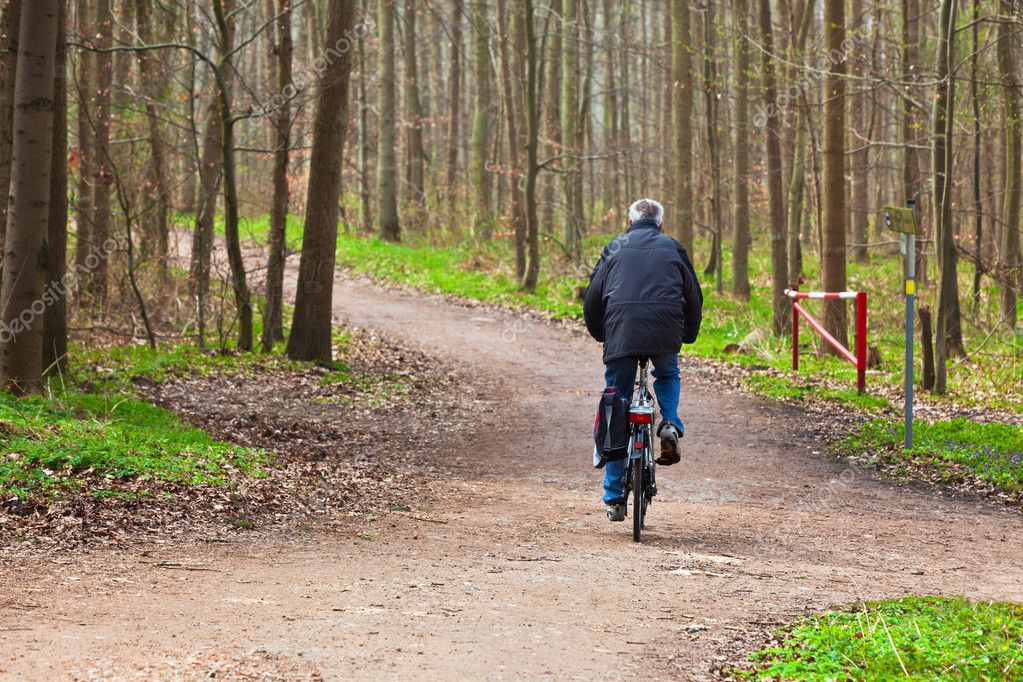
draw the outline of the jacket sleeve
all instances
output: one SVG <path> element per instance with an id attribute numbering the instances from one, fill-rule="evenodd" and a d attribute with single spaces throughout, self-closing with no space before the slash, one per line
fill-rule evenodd
<path id="1" fill-rule="evenodd" d="M 605 339 L 604 320 L 605 313 L 604 292 L 604 284 L 607 265 L 608 250 L 606 247 L 590 275 L 590 281 L 587 287 L 584 299 L 584 319 L 589 334 L 597 341 L 603 343 Z"/>
<path id="2" fill-rule="evenodd" d="M 694 268 L 684 248 L 679 245 L 683 266 L 683 293 L 685 300 L 683 344 L 693 344 L 697 339 L 702 321 L 703 293 Z"/>

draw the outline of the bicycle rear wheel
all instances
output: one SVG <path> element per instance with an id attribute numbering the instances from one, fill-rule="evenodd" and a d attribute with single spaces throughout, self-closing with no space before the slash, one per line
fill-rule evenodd
<path id="1" fill-rule="evenodd" d="M 644 519 L 645 510 L 644 497 L 644 484 L 643 480 L 644 470 L 643 459 L 633 460 L 632 467 L 633 513 L 633 534 L 634 542 L 640 542 Z"/>

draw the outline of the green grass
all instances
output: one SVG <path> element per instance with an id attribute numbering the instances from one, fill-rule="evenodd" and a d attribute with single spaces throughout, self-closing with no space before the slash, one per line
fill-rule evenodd
<path id="1" fill-rule="evenodd" d="M 282 343 L 270 354 L 199 349 L 194 343 L 177 343 L 151 348 L 147 345 L 72 348 L 75 363 L 69 372 L 50 381 L 51 396 L 19 399 L 0 393 L 0 451 L 6 454 L 0 460 L 0 493 L 25 498 L 58 497 L 73 490 L 100 496 L 148 494 L 147 481 L 199 484 L 230 485 L 242 476 L 262 476 L 271 456 L 263 451 L 233 446 L 216 441 L 201 430 L 182 425 L 174 414 L 136 398 L 136 382 L 144 380 L 159 382 L 178 376 L 220 373 L 248 373 L 277 368 L 308 369 L 310 363 L 295 363 L 284 357 Z M 330 381 L 338 372 L 327 372 L 323 381 Z M 131 488 L 131 493 L 118 492 L 120 488 Z"/>
<path id="2" fill-rule="evenodd" d="M 244 353 L 233 350 L 233 339 L 226 349 L 201 349 L 192 341 L 163 344 L 154 349 L 146 345 L 115 346 L 92 348 L 75 345 L 71 354 L 75 361 L 68 378 L 71 384 L 84 387 L 93 392 L 132 394 L 135 382 L 142 380 L 161 382 L 169 378 L 190 375 L 207 376 L 215 373 L 259 371 L 276 368 L 308 369 L 312 364 L 292 361 L 285 356 L 284 344 L 278 343 L 271 352 L 266 354 L 260 352 Z"/>
<path id="3" fill-rule="evenodd" d="M 232 371 L 252 371 L 258 367 L 290 364 L 279 349 L 269 356 L 200 350 L 193 343 L 165 344 L 153 350 L 147 345 L 100 347 L 75 346 L 70 354 L 76 361 L 70 371 L 51 380 L 47 397 L 15 398 L 7 393 L 0 396 L 0 495 L 43 500 L 81 491 L 99 497 L 150 495 L 157 482 L 194 485 L 200 484 L 231 485 L 246 476 L 262 476 L 272 457 L 264 451 L 234 446 L 214 440 L 204 431 L 182 424 L 174 414 L 137 398 L 135 382 L 142 380 L 162 381 L 170 377 Z"/>
<path id="4" fill-rule="evenodd" d="M 772 335 L 770 264 L 767 248 L 758 248 L 751 253 L 751 297 L 748 302 L 730 295 L 730 273 L 726 270 L 722 295 L 718 293 L 711 278 L 702 276 L 705 297 L 704 321 L 697 344 L 683 347 L 681 354 L 782 371 L 784 375 L 757 373 L 745 380 L 749 389 L 763 396 L 791 401 L 827 400 L 880 416 L 900 411 L 885 398 L 903 385 L 904 311 L 901 256 L 894 252 L 874 251 L 870 265 L 849 261 L 849 288 L 869 291 L 870 345 L 879 347 L 883 367 L 868 374 L 866 395 L 855 392 L 856 370 L 843 359 L 818 353 L 823 341 L 804 325 L 799 373 L 791 376 L 791 338 Z M 509 264 L 515 261 L 507 239 L 484 245 L 467 242 L 442 246 L 413 236 L 411 244 L 394 244 L 344 233 L 338 240 L 338 264 L 358 273 L 431 291 L 498 304 L 533 308 L 553 317 L 582 318 L 582 307 L 574 290 L 587 282 L 589 268 L 611 235 L 590 235 L 584 242 L 585 265 L 571 266 L 554 242 L 544 242 L 542 280 L 535 295 L 521 292 Z M 974 311 L 964 297 L 964 338 L 971 358 L 949 363 L 949 397 L 917 392 L 918 402 L 943 402 L 950 398 L 960 405 L 1023 412 L 1023 334 L 996 329 L 998 290 L 989 286 L 983 291 L 979 308 Z M 1011 459 L 1018 446 L 992 457 L 971 455 L 985 450 L 985 436 L 972 437 L 972 429 L 958 429 L 958 439 L 939 437 L 927 440 L 933 428 L 922 424 L 918 450 L 904 455 L 890 444 L 883 446 L 885 453 L 931 469 L 923 474 L 933 479 L 935 473 L 952 483 L 971 476 L 1015 491 L 1023 474 L 1023 464 Z M 813 289 L 820 276 L 813 252 L 805 254 L 806 289 Z M 730 353 L 728 348 L 752 335 L 755 339 L 746 353 Z M 933 285 L 920 287 L 920 303 L 933 305 Z M 863 430 L 861 448 L 882 447 L 871 442 L 874 431 Z M 961 291 L 970 291 L 970 271 L 963 266 Z M 709 250 L 708 244 L 697 242 L 698 259 Z M 820 310 L 819 301 L 806 304 L 812 313 Z M 881 395 L 871 389 L 880 384 L 889 388 Z M 988 427 L 977 427 L 977 433 L 989 434 Z M 918 349 L 916 374 L 922 373 Z"/>
<path id="5" fill-rule="evenodd" d="M 381 281 L 404 284 L 424 290 L 505 306 L 531 308 L 552 317 L 582 319 L 582 306 L 575 289 L 588 281 L 589 269 L 612 234 L 591 234 L 583 240 L 583 264 L 573 265 L 553 239 L 543 240 L 541 278 L 536 293 L 521 292 L 513 267 L 514 255 L 506 233 L 487 243 L 433 239 L 421 233 L 405 232 L 406 243 L 395 244 L 341 230 L 337 246 L 338 265 Z M 773 374 L 755 374 L 746 380 L 748 388 L 761 395 L 791 401 L 827 400 L 882 416 L 898 408 L 871 391 L 878 384 L 897 390 L 903 383 L 904 305 L 902 295 L 902 259 L 895 250 L 873 250 L 870 264 L 848 262 L 848 287 L 869 291 L 870 345 L 878 347 L 884 364 L 869 374 L 866 395 L 855 393 L 856 371 L 843 359 L 819 353 L 823 341 L 807 327 L 802 335 L 800 371 L 789 379 Z M 751 296 L 749 302 L 730 295 L 730 248 L 726 245 L 723 293 L 717 293 L 712 277 L 701 276 L 705 295 L 704 320 L 698 342 L 681 350 L 686 355 L 790 372 L 790 337 L 773 336 L 769 250 L 765 248 L 766 234 L 756 230 L 750 264 Z M 953 360 L 948 367 L 948 398 L 918 391 L 919 402 L 942 402 L 952 398 L 958 405 L 1023 412 L 1023 334 L 995 328 L 998 320 L 998 289 L 990 284 L 983 289 L 979 306 L 974 310 L 967 294 L 973 284 L 970 269 L 965 265 L 960 268 L 965 341 L 970 358 Z M 991 466 L 964 460 L 964 449 L 953 439 L 922 440 L 914 453 L 903 453 L 893 446 L 872 443 L 873 432 L 864 429 L 862 447 L 876 447 L 913 465 L 929 461 L 937 471 L 973 474 L 991 481 Z M 805 289 L 819 288 L 820 274 L 815 254 L 809 249 L 804 253 Z M 266 239 L 267 219 L 246 220 L 242 231 L 258 241 Z M 934 307 L 934 283 L 919 287 L 919 302 Z M 710 245 L 700 240 L 694 248 L 698 271 Z M 746 353 L 732 353 L 727 349 L 749 337 L 755 338 Z M 299 239 L 302 228 L 300 220 L 289 219 L 289 239 Z M 820 311 L 819 301 L 806 303 L 812 314 Z M 919 377 L 923 371 L 918 350 L 915 372 Z M 1010 461 L 1008 469 L 1023 469 L 1023 465 Z"/>
<path id="6" fill-rule="evenodd" d="M 575 295 L 575 288 L 587 281 L 588 273 L 548 272 L 542 277 L 535 293 L 522 292 L 513 271 L 506 266 L 514 261 L 513 255 L 496 243 L 485 250 L 466 244 L 453 247 L 418 247 L 345 234 L 338 237 L 338 265 L 380 280 L 410 285 L 431 292 L 454 295 L 484 302 L 533 308 L 553 317 L 581 318 L 582 307 Z"/>
<path id="7" fill-rule="evenodd" d="M 483 245 L 466 242 L 442 245 L 414 236 L 411 244 L 395 244 L 345 233 L 338 240 L 338 265 L 383 281 L 397 282 L 436 292 L 503 305 L 528 307 L 554 317 L 582 318 L 582 308 L 574 290 L 587 282 L 589 269 L 611 234 L 593 234 L 583 241 L 584 264 L 573 267 L 553 241 L 544 241 L 540 286 L 534 295 L 521 292 L 510 266 L 515 258 L 506 239 Z M 772 323 L 769 255 L 766 248 L 754 248 L 751 260 L 751 297 L 748 302 L 730 295 L 730 273 L 726 271 L 721 295 L 716 292 L 712 277 L 701 276 L 705 294 L 704 321 L 698 342 L 681 350 L 686 355 L 751 365 L 764 365 L 788 372 L 791 363 L 790 338 L 771 335 Z M 963 306 L 965 343 L 972 356 L 967 360 L 954 360 L 949 367 L 949 393 L 961 404 L 1023 412 L 1023 335 L 1001 329 L 991 333 L 998 319 L 998 288 L 988 286 L 982 293 L 980 309 L 974 311 L 965 296 Z M 869 265 L 850 261 L 848 268 L 849 288 L 869 291 L 870 345 L 878 347 L 884 362 L 880 370 L 868 375 L 868 388 L 879 383 L 900 387 L 903 381 L 904 307 L 901 291 L 901 257 L 895 253 L 876 251 Z M 843 359 L 819 354 L 822 341 L 804 325 L 801 348 L 800 376 L 824 380 L 807 383 L 806 396 L 845 401 L 846 396 L 817 389 L 823 385 L 855 385 L 855 369 Z M 805 256 L 806 289 L 816 288 L 820 271 L 812 251 Z M 747 354 L 729 354 L 727 346 L 743 341 L 752 331 L 760 336 Z M 920 303 L 933 305 L 934 285 L 920 285 Z M 962 292 L 971 290 L 969 268 L 962 267 Z M 696 246 L 697 268 L 709 245 L 699 241 Z M 819 302 L 809 302 L 811 313 L 819 312 Z M 945 400 L 924 393 L 920 400 Z M 922 372 L 918 350 L 916 373 Z M 726 263 L 730 261 L 729 249 L 725 250 Z"/>
<path id="8" fill-rule="evenodd" d="M 717 294 L 711 282 L 704 278 L 705 305 L 703 327 L 697 344 L 683 349 L 683 353 L 744 364 L 767 365 L 779 370 L 791 371 L 791 341 L 788 336 L 778 337 L 771 334 L 772 322 L 768 253 L 754 249 L 751 260 L 751 298 L 748 303 L 729 295 L 730 278 L 726 271 L 724 294 Z M 987 337 L 999 318 L 997 310 L 998 290 L 992 286 L 983 291 L 981 308 L 974 312 L 963 295 L 964 334 L 967 350 L 972 352 L 971 359 L 950 361 L 948 376 L 949 395 L 961 404 L 1023 412 L 1023 334 L 999 330 Z M 904 381 L 904 300 L 900 294 L 902 278 L 901 257 L 892 253 L 875 252 L 869 265 L 850 261 L 848 265 L 848 289 L 868 291 L 869 345 L 878 347 L 883 361 L 881 369 L 868 375 L 867 390 L 878 384 L 900 387 Z M 823 379 L 822 383 L 814 382 L 810 392 L 826 399 L 835 399 L 816 387 L 825 384 L 855 386 L 856 370 L 844 360 L 830 355 L 818 355 L 823 342 L 804 322 L 801 326 L 801 357 L 797 383 L 810 379 Z M 724 352 L 729 344 L 738 343 L 755 330 L 760 330 L 762 338 L 748 355 L 729 355 Z M 819 268 L 812 253 L 804 255 L 806 290 L 820 288 Z M 920 286 L 920 305 L 927 304 L 934 310 L 934 283 Z M 971 291 L 970 271 L 963 265 L 961 291 Z M 919 333 L 918 329 L 915 374 L 919 378 L 922 373 Z M 819 300 L 805 303 L 810 313 L 819 316 L 821 308 Z M 918 391 L 918 400 L 941 401 L 945 399 Z M 850 305 L 848 312 L 852 324 L 853 309 Z M 849 341 L 854 342 L 851 327 Z"/>
<path id="9" fill-rule="evenodd" d="M 1006 603 L 971 602 L 964 598 L 908 597 L 899 599 L 861 603 L 842 610 L 800 620 L 780 633 L 784 639 L 780 644 L 751 655 L 757 670 L 737 673 L 746 679 L 823 681 L 844 680 L 1023 680 L 1023 606 Z"/>
<path id="10" fill-rule="evenodd" d="M 170 377 L 186 374 L 208 375 L 216 371 L 225 371 L 238 368 L 247 362 L 246 356 L 231 352 L 201 350 L 193 343 L 164 344 L 153 350 L 147 345 L 119 346 L 104 348 L 76 348 L 74 357 L 77 361 L 71 375 L 74 382 L 106 391 L 130 390 L 133 382 L 142 379 L 160 382 Z M 268 361 L 279 361 L 280 352 L 268 357 Z"/>
<path id="11" fill-rule="evenodd" d="M 914 449 L 904 450 L 904 426 L 900 420 L 878 418 L 863 424 L 837 446 L 840 452 L 855 454 L 867 453 L 885 463 L 895 466 L 897 471 L 907 472 L 911 468 L 924 467 L 945 483 L 958 483 L 968 478 L 984 481 L 1004 491 L 1017 494 L 1023 492 L 1023 428 L 1003 423 L 976 423 L 963 419 L 931 422 L 917 420 L 914 425 Z"/>
<path id="12" fill-rule="evenodd" d="M 239 235 L 242 240 L 247 240 L 262 244 L 267 243 L 269 232 L 269 214 L 255 217 L 239 217 Z M 285 240 L 289 248 L 294 249 L 300 248 L 304 225 L 303 219 L 299 216 L 289 214 L 286 221 Z M 190 231 L 194 229 L 195 219 L 194 214 L 186 213 L 175 213 L 173 217 L 173 226 Z M 214 231 L 217 236 L 223 237 L 225 233 L 224 215 L 218 214 L 214 221 Z"/>
<path id="13" fill-rule="evenodd" d="M 769 374 L 753 374 L 744 380 L 746 387 L 756 394 L 773 399 L 794 402 L 823 399 L 851 405 L 865 411 L 875 413 L 893 411 L 890 402 L 885 398 L 866 393 L 860 394 L 853 388 L 842 389 L 824 385 L 813 384 L 793 378 L 784 378 Z"/>
<path id="14" fill-rule="evenodd" d="M 84 491 L 100 496 L 149 494 L 147 481 L 162 481 L 175 483 L 228 485 L 241 476 L 260 476 L 270 457 L 262 451 L 219 443 L 203 431 L 184 425 L 171 413 L 148 403 L 119 395 L 106 395 L 67 390 L 54 397 L 17 398 L 0 392 L 0 495 L 22 498 L 49 498 L 73 491 Z M 130 481 L 134 483 L 128 492 L 118 489 Z"/>
<path id="15" fill-rule="evenodd" d="M 0 392 L 0 496 L 42 500 L 72 493 L 87 493 L 98 497 L 145 496 L 162 487 L 155 483 L 194 484 L 232 485 L 241 477 L 263 475 L 272 458 L 267 452 L 220 443 L 201 430 L 184 425 L 171 413 L 137 398 L 136 383 L 142 381 L 161 382 L 174 377 L 229 373 L 252 374 L 275 370 L 307 371 L 313 364 L 287 360 L 281 343 L 269 354 L 200 349 L 193 343 L 177 343 L 151 348 L 147 345 L 72 348 L 71 356 L 76 360 L 70 371 L 50 381 L 48 397 L 17 398 Z M 406 375 L 369 373 L 350 368 L 346 357 L 352 341 L 346 331 L 336 331 L 334 339 L 339 350 L 337 366 L 319 376 L 322 385 L 345 384 L 336 397 L 325 398 L 347 406 L 358 393 L 360 401 L 376 406 L 406 401 L 418 378 Z"/>
<path id="16" fill-rule="evenodd" d="M 187 376 L 208 376 L 215 373 L 252 374 L 275 370 L 309 371 L 315 363 L 292 361 L 285 356 L 285 344 L 277 343 L 270 353 L 243 353 L 232 350 L 203 350 L 190 341 L 163 345 L 153 349 L 146 345 L 118 346 L 94 349 L 76 348 L 73 352 L 77 362 L 69 377 L 72 384 L 103 393 L 129 395 L 133 392 L 135 382 L 145 380 L 159 383 L 174 377 Z M 418 377 L 394 373 L 373 373 L 350 368 L 348 352 L 351 347 L 351 337 L 347 331 L 335 330 L 333 337 L 336 352 L 332 368 L 320 367 L 321 375 L 318 380 L 321 385 L 343 384 L 352 391 L 330 399 L 346 406 L 358 400 L 375 407 L 405 401 Z"/>
<path id="17" fill-rule="evenodd" d="M 338 264 L 355 272 L 435 292 L 502 305 L 530 308 L 554 317 L 582 318 L 582 305 L 575 295 L 576 287 L 587 283 L 589 268 L 613 233 L 591 234 L 584 239 L 582 265 L 571 264 L 555 241 L 545 238 L 542 244 L 541 282 L 533 295 L 521 291 L 513 270 L 514 256 L 508 235 L 500 232 L 494 240 L 483 245 L 472 240 L 453 242 L 448 233 L 432 238 L 410 225 L 404 236 L 406 244 L 394 244 L 355 235 L 349 227 L 341 226 L 338 242 Z M 705 294 L 704 322 L 698 343 L 682 348 L 682 354 L 787 370 L 790 363 L 789 338 L 772 336 L 770 258 L 763 229 L 755 231 L 750 263 L 751 298 L 748 302 L 731 296 L 730 245 L 725 244 L 723 293 L 717 294 L 712 276 L 701 276 Z M 967 292 L 972 290 L 972 269 L 965 263 L 960 268 L 965 343 L 971 358 L 951 361 L 948 374 L 949 393 L 960 404 L 1023 412 L 1023 334 L 1000 329 L 992 331 L 999 320 L 998 288 L 986 281 L 976 310 Z M 895 249 L 872 249 L 870 264 L 848 261 L 848 287 L 870 292 L 870 345 L 878 347 L 885 363 L 868 377 L 868 387 L 880 383 L 901 387 L 903 380 L 903 331 L 902 260 Z M 806 396 L 843 401 L 842 396 L 817 389 L 823 385 L 855 385 L 855 370 L 844 360 L 828 355 L 818 357 L 822 341 L 808 329 L 803 334 L 800 376 L 824 379 L 807 383 Z M 242 237 L 265 243 L 268 226 L 267 216 L 242 219 Z M 819 288 L 820 271 L 813 248 L 804 250 L 805 289 Z M 762 335 L 748 354 L 729 354 L 725 348 L 741 341 L 753 331 Z M 304 226 L 301 219 L 289 215 L 287 234 L 291 248 L 298 248 Z M 934 282 L 919 284 L 919 304 L 934 307 Z M 706 240 L 698 240 L 694 250 L 699 271 L 710 249 Z M 180 214 L 176 219 L 189 226 L 193 217 Z M 819 311 L 819 301 L 806 304 L 812 314 Z M 922 393 L 920 400 L 945 400 Z M 916 372 L 919 377 L 922 371 L 918 350 Z M 1018 305 L 1023 320 L 1023 296 Z M 218 218 L 217 229 L 222 233 L 222 219 Z M 929 274 L 935 275 L 932 258 Z"/>

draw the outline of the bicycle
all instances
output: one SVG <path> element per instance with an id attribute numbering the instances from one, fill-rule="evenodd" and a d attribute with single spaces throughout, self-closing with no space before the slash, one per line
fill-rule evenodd
<path id="1" fill-rule="evenodd" d="M 626 489 L 626 500 L 633 493 L 633 540 L 640 543 L 647 509 L 657 491 L 655 477 L 655 463 L 653 449 L 654 400 L 648 388 L 648 372 L 647 367 L 649 359 L 644 357 L 639 359 L 639 377 L 636 398 L 631 402 L 629 411 L 630 435 L 625 473 Z"/>

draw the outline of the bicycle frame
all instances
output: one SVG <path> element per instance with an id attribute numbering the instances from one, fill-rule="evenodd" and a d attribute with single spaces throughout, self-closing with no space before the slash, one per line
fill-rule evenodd
<path id="1" fill-rule="evenodd" d="M 630 404 L 630 441 L 628 453 L 628 459 L 632 461 L 648 457 L 652 463 L 652 427 L 654 419 L 654 402 L 648 388 L 648 371 L 645 362 L 641 362 L 639 381 L 639 386 L 636 399 Z"/>
<path id="2" fill-rule="evenodd" d="M 644 358 L 639 361 L 639 378 L 636 398 L 632 401 L 629 412 L 630 426 L 630 439 L 627 453 L 627 465 L 624 473 L 626 484 L 626 498 L 631 492 L 635 492 L 633 505 L 634 539 L 637 543 L 640 539 L 640 531 L 643 527 L 646 509 L 656 492 L 656 486 L 654 473 L 655 465 L 653 453 L 653 428 L 655 408 L 653 398 L 648 387 L 648 359 Z M 634 481 L 640 481 L 641 490 L 636 492 Z"/>

